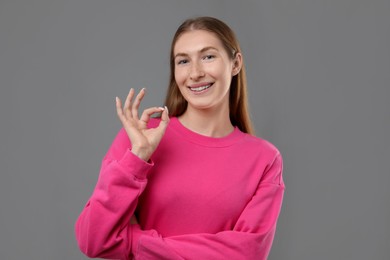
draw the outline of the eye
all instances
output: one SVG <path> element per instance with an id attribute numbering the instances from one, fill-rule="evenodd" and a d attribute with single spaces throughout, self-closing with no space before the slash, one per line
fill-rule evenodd
<path id="1" fill-rule="evenodd" d="M 215 58 L 215 55 L 213 55 L 209 54 L 211 55 L 206 55 L 202 58 L 205 60 L 210 60 Z"/>
<path id="2" fill-rule="evenodd" d="M 181 59 L 177 61 L 177 65 L 183 65 L 188 63 L 188 60 L 186 59 Z"/>

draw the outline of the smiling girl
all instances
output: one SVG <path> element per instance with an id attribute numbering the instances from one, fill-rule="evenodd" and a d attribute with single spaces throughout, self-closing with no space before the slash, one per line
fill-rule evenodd
<path id="1" fill-rule="evenodd" d="M 81 251 L 88 256 L 115 259 L 266 259 L 270 251 L 283 198 L 285 188 L 282 177 L 282 157 L 277 148 L 269 142 L 254 135 L 248 111 L 246 82 L 242 54 L 234 33 L 224 22 L 211 17 L 201 17 L 187 20 L 179 27 L 173 39 L 171 49 L 171 73 L 165 107 L 149 107 L 139 116 L 139 106 L 145 94 L 145 88 L 137 94 L 131 89 L 123 105 L 120 99 L 116 98 L 117 114 L 123 126 L 114 140 L 102 162 L 100 174 L 96 187 L 76 223 L 76 235 Z M 156 113 L 162 113 L 158 119 L 151 116 Z"/>

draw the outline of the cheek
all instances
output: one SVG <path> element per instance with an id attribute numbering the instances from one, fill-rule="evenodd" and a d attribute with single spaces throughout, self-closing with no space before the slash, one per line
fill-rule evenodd
<path id="1" fill-rule="evenodd" d="M 185 78 L 185 73 L 183 69 L 175 69 L 174 75 L 175 79 L 176 82 L 179 87 L 184 82 L 186 77 Z"/>
<path id="2" fill-rule="evenodd" d="M 223 85 L 230 85 L 231 78 L 231 74 L 226 70 L 217 70 L 219 71 L 214 71 L 214 75 L 213 73 L 214 78 L 219 80 Z"/>
<path id="3" fill-rule="evenodd" d="M 232 76 L 231 73 L 231 68 L 230 64 L 221 62 L 222 63 L 216 64 L 213 66 L 208 67 L 208 74 L 212 75 L 213 77 L 218 78 L 222 80 L 230 80 L 228 79 Z"/>

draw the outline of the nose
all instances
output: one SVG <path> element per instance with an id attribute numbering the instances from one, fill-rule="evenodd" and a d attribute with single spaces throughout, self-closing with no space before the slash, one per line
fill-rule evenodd
<path id="1" fill-rule="evenodd" d="M 195 81 L 199 79 L 200 78 L 202 78 L 205 74 L 201 64 L 195 62 L 191 64 L 190 73 L 190 78 Z"/>

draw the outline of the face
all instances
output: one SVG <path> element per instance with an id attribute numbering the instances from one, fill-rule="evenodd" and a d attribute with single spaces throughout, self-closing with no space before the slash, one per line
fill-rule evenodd
<path id="1" fill-rule="evenodd" d="M 237 75 L 241 67 L 241 54 L 237 54 L 234 60 L 231 59 L 217 36 L 213 33 L 203 30 L 194 30 L 183 33 L 178 39 L 174 47 L 175 79 L 181 93 L 188 103 L 188 109 L 200 109 L 223 108 L 228 109 L 229 105 L 229 92 L 232 76 Z"/>

